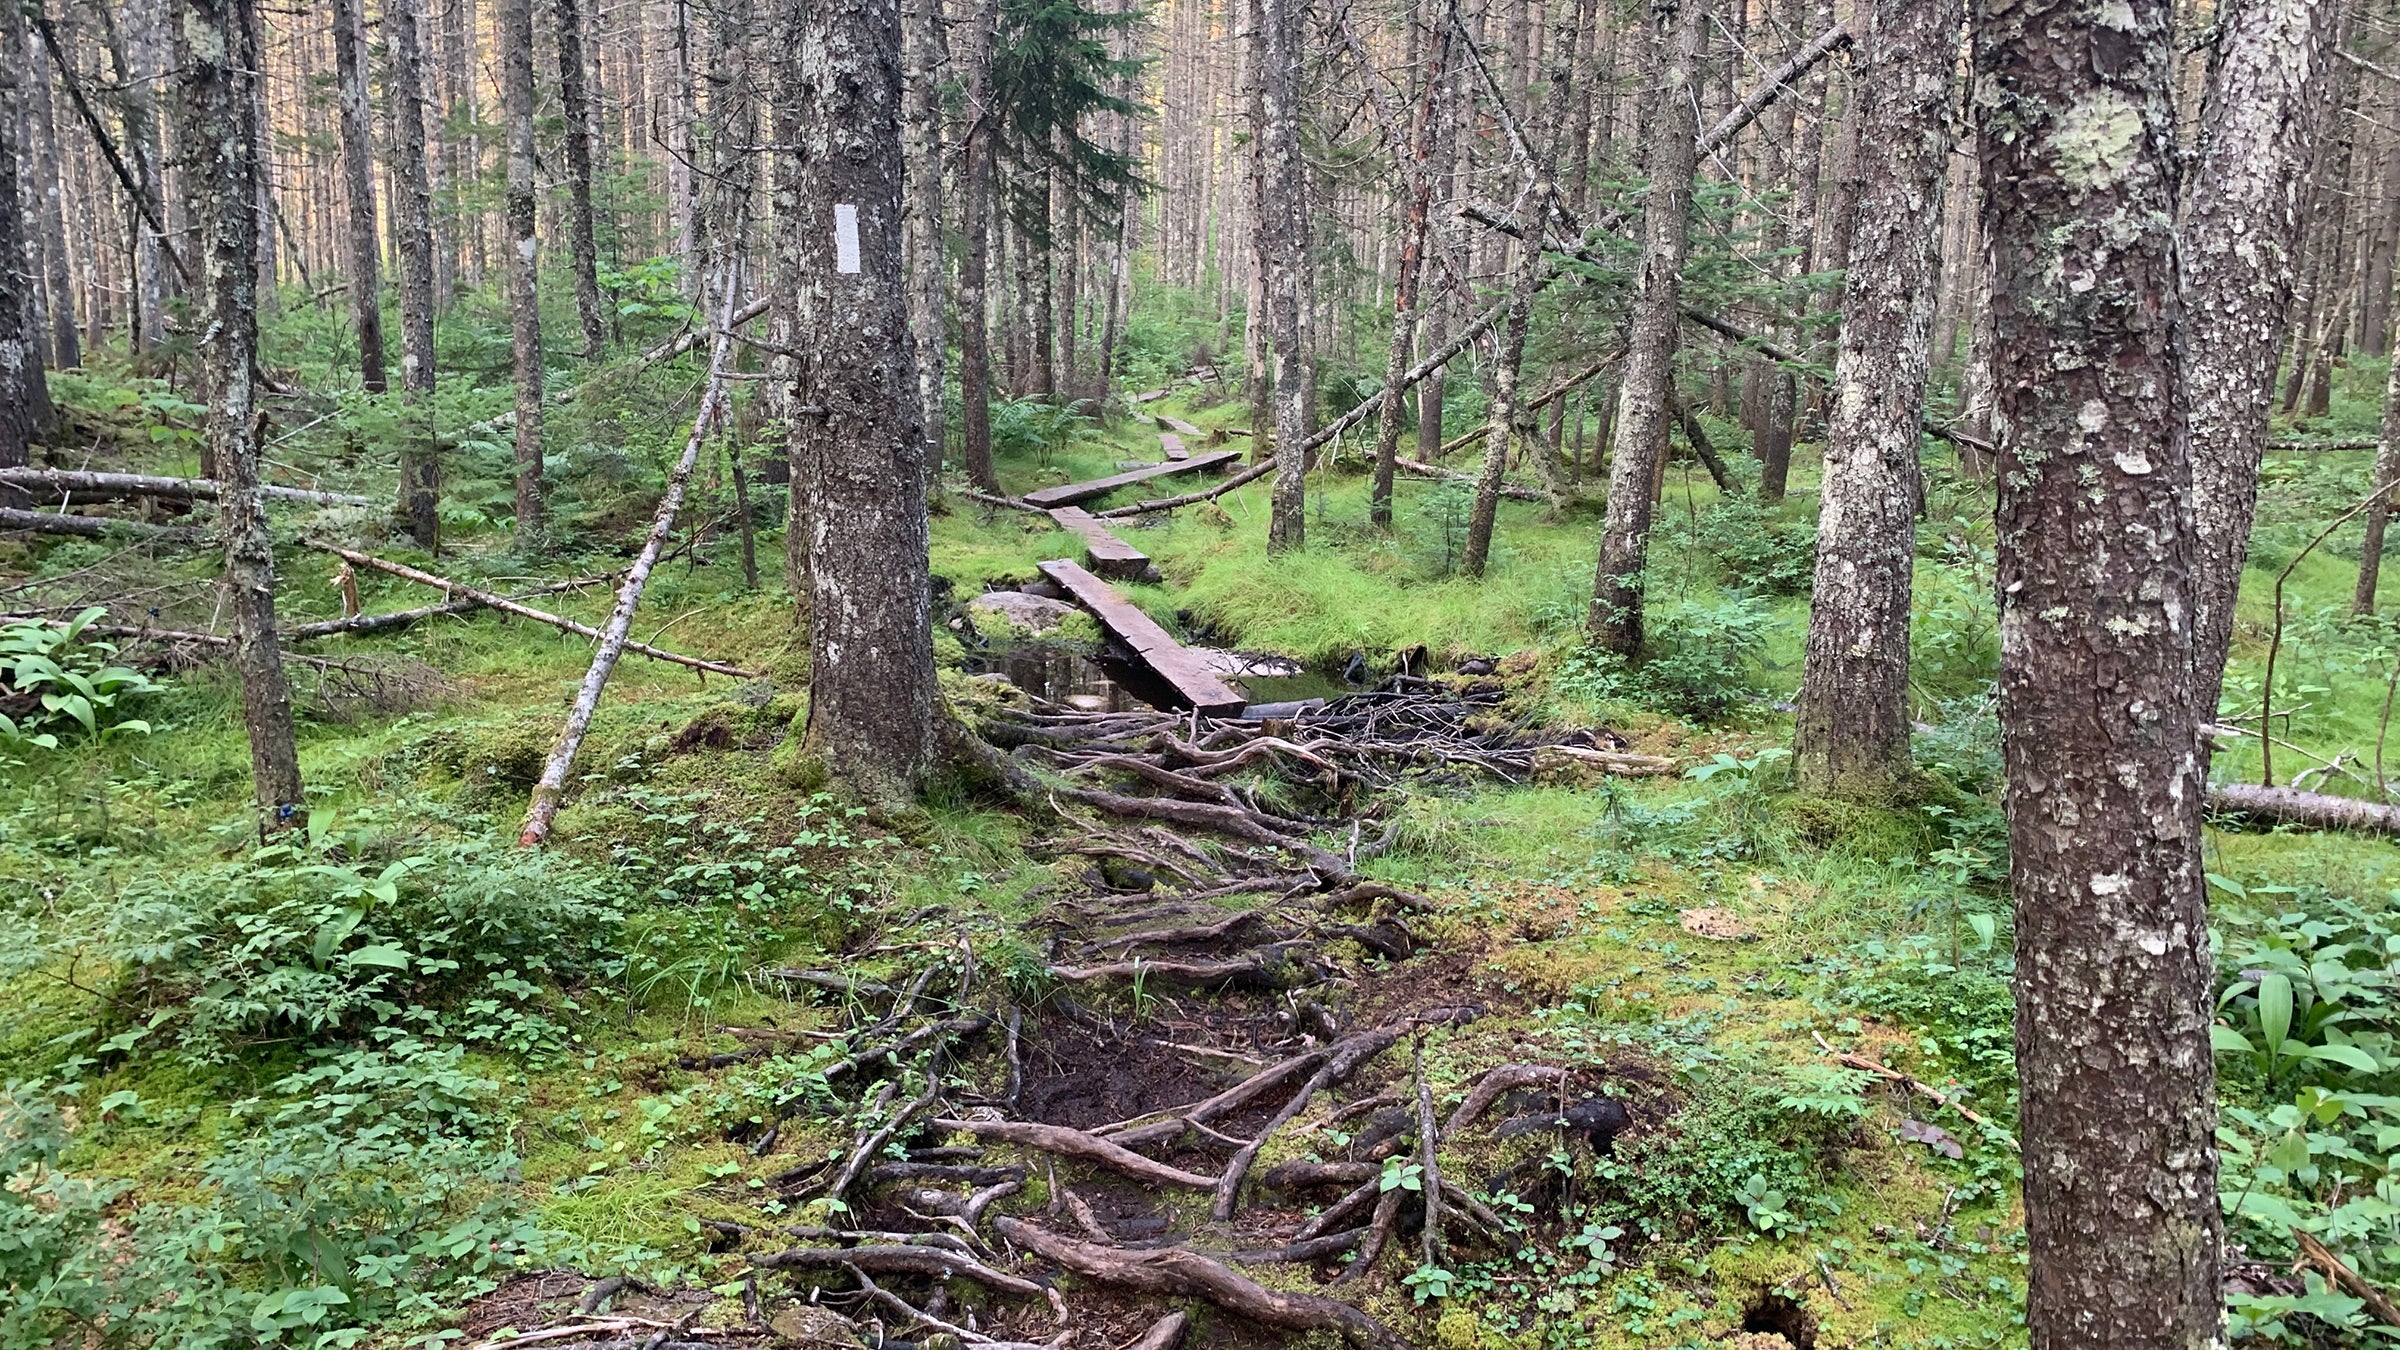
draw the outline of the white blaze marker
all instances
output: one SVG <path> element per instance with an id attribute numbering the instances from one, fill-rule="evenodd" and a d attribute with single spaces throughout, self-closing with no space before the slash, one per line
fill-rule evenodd
<path id="1" fill-rule="evenodd" d="M 836 260 L 836 271 L 845 274 L 856 274 L 861 272 L 860 240 L 857 205 L 844 203 L 834 205 Z"/>

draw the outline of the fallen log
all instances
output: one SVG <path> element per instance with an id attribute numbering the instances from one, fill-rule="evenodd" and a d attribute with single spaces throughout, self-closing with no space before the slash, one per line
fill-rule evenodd
<path id="1" fill-rule="evenodd" d="M 1002 1141 L 1065 1157 L 1079 1158 L 1142 1181 L 1200 1190 L 1212 1190 L 1219 1179 L 1176 1168 L 1135 1153 L 1112 1140 L 1065 1127 L 1023 1122 L 973 1121 L 942 1118 L 929 1122 L 933 1129 L 975 1134 L 978 1138 Z"/>
<path id="2" fill-rule="evenodd" d="M 605 685 L 630 640 L 630 626 L 649 577 L 671 534 L 701 449 L 722 406 L 731 330 L 734 326 L 733 281 L 737 269 L 729 263 L 720 270 L 725 293 L 703 389 L 685 448 L 668 477 L 642 548 L 625 577 L 591 663 L 532 793 L 518 842 L 519 848 L 540 848 L 549 835 L 581 743 L 595 714 Z"/>
<path id="3" fill-rule="evenodd" d="M 418 569 L 322 541 L 308 540 L 305 545 L 362 566 L 369 567 L 446 593 L 470 599 L 483 606 L 523 617 L 590 638 L 601 638 L 605 634 L 590 625 L 533 608 L 494 593 L 483 591 Z M 670 652 L 642 643 L 628 641 L 623 648 L 656 659 L 701 671 L 741 679 L 760 679 L 760 672 Z"/>
<path id="4" fill-rule="evenodd" d="M 1396 457 L 1394 463 L 1401 470 L 1420 476 L 1469 483 L 1477 481 L 1475 475 L 1433 464 L 1403 457 Z M 1515 500 L 1546 501 L 1542 493 L 1503 481 L 1499 489 L 1501 495 Z"/>
<path id="5" fill-rule="evenodd" d="M 115 499 L 146 496 L 183 500 L 217 500 L 222 489 L 215 480 L 118 473 L 18 467 L 0 469 L 0 485 L 90 494 Z M 258 490 L 262 497 L 321 505 L 374 507 L 384 504 L 376 499 L 356 495 L 262 484 Z"/>
<path id="6" fill-rule="evenodd" d="M 1145 1293 L 1200 1298 L 1219 1308 L 1273 1327 L 1289 1330 L 1336 1330 L 1356 1334 L 1379 1346 L 1398 1347 L 1407 1344 L 1365 1312 L 1349 1304 L 1315 1295 L 1269 1290 L 1213 1259 L 1182 1249 L 1127 1250 L 1104 1247 L 1059 1236 L 1024 1220 L 1004 1216 L 994 1219 L 994 1228 L 1003 1238 L 1075 1274 L 1098 1283 Z"/>
<path id="7" fill-rule="evenodd" d="M 197 531 L 119 518 L 58 513 L 12 508 L 0 508 L 0 531 L 16 531 L 95 539 L 116 535 L 143 538 L 174 536 L 197 537 Z"/>
<path id="8" fill-rule="evenodd" d="M 2400 836 L 2400 807 L 2284 787 L 2271 787 L 2252 784 L 2224 784 L 2210 787 L 2206 799 L 2209 810 L 2275 824 L 2293 824 L 2320 830 L 2342 830 Z"/>
<path id="9" fill-rule="evenodd" d="M 340 619 L 300 624 L 284 630 L 282 636 L 288 641 L 298 641 L 406 627 L 426 619 L 468 613 L 485 607 L 478 600 L 460 599 L 439 604 L 377 614 L 360 614 Z M 602 575 L 552 583 L 517 593 L 510 598 L 518 600 L 609 583 L 614 576 Z"/>

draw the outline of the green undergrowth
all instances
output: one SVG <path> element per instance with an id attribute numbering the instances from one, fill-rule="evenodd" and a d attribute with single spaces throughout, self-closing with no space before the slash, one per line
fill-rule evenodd
<path id="1" fill-rule="evenodd" d="M 748 587 L 731 530 L 719 527 L 654 573 L 635 636 L 760 672 L 734 681 L 628 656 L 611 682 L 549 850 L 513 847 L 528 792 L 590 653 L 583 638 L 483 613 L 314 646 L 295 670 L 311 829 L 266 849 L 252 832 L 237 688 L 207 666 L 108 685 L 108 704 L 10 727 L 0 756 L 0 1345 L 437 1346 L 457 1337 L 461 1307 L 520 1271 L 563 1267 L 718 1290 L 731 1318 L 745 1262 L 716 1222 L 762 1230 L 847 1216 L 779 1197 L 767 1177 L 838 1151 L 892 1108 L 828 1078 L 827 1034 L 856 1011 L 776 972 L 820 968 L 891 982 L 938 964 L 1056 1009 L 1034 920 L 1073 895 L 1078 864 L 1028 854 L 1041 823 L 949 782 L 913 812 L 872 815 L 817 790 L 796 753 L 809 661 L 780 582 L 780 492 L 756 483 L 764 576 Z M 1709 1346 L 1770 1329 L 1825 1346 L 2020 1346 L 2024 1247 L 2018 1186 L 1989 493 L 1929 454 L 1912 675 L 1920 781 L 1898 801 L 1867 808 L 1797 794 L 1785 754 L 1805 632 L 1813 466 L 1803 452 L 1791 501 L 1768 508 L 1673 469 L 1652 555 L 1650 656 L 1627 665 L 1583 645 L 1599 490 L 1587 483 L 1564 516 L 1509 501 L 1485 579 L 1457 574 L 1465 508 L 1456 488 L 1403 477 L 1395 530 L 1371 529 L 1355 440 L 1312 482 L 1307 551 L 1268 556 L 1264 481 L 1159 523 L 1121 523 L 1166 578 L 1127 593 L 1186 637 L 1333 666 L 1498 657 L 1505 718 L 1602 731 L 1678 764 L 1662 777 L 1503 784 L 1438 770 L 1410 776 L 1375 803 L 1392 841 L 1364 870 L 1433 900 L 1412 922 L 1432 950 L 1399 967 L 1341 940 L 1337 1008 L 1367 1013 L 1423 988 L 1477 1002 L 1483 1015 L 1422 1038 L 1439 1110 L 1495 1063 L 1573 1064 L 1639 1110 L 1605 1153 L 1546 1134 L 1470 1133 L 1444 1161 L 1515 1228 L 1423 1264 L 1411 1234 L 1358 1296 L 1420 1345 L 1528 1350 Z M 2375 839 L 2229 828 L 2210 832 L 2228 1226 L 2268 1281 L 2232 1300 L 2242 1344 L 2333 1345 L 2366 1333 L 2356 1299 L 2280 1276 L 2300 1226 L 2381 1284 L 2399 1284 L 2400 850 Z M 415 552 L 372 511 L 276 513 L 280 606 L 291 621 L 341 613 L 334 563 L 302 542 L 318 532 L 492 590 L 621 568 L 642 528 L 696 377 L 689 359 L 594 379 L 561 360 L 552 446 L 563 542 L 527 557 L 506 536 L 506 447 L 472 427 L 504 407 L 505 323 L 485 296 L 444 325 L 464 377 L 440 416 L 460 437 L 441 553 Z M 2326 786 L 2366 793 L 2395 639 L 2383 623 L 2346 618 L 2356 534 L 2340 532 L 2291 573 L 2274 734 L 2341 764 Z M 2275 574 L 2363 485 L 2361 456 L 2273 460 L 2223 715 L 2255 715 Z M 1156 458 L 1156 432 L 1141 419 L 1010 405 L 999 468 L 1012 493 Z M 955 603 L 1078 550 L 1046 521 L 947 494 L 931 524 L 936 582 Z M 189 471 L 195 411 L 165 384 L 98 369 L 61 385 L 83 428 L 127 446 L 117 467 Z M 15 573 L 98 570 L 171 625 L 208 623 L 212 565 L 70 541 L 5 556 Z M 328 487 L 383 492 L 397 425 L 359 395 L 278 457 Z M 1176 375 L 1216 334 L 1173 308 L 1140 312 L 1127 382 Z M 287 311 L 277 369 L 342 388 L 323 320 Z M 678 324 L 670 277 L 627 277 L 629 344 Z M 1343 1131 L 1312 1110 L 1260 1162 L 1347 1157 Z M 1241 425 L 1244 405 L 1201 389 L 1163 406 L 1211 429 Z M 369 611 L 426 603 L 430 593 L 372 571 L 354 578 Z M 935 1070 L 988 1090 L 1006 1075 L 989 1040 Z M 1172 1007 L 1140 985 L 1074 996 L 1124 1019 Z M 725 518 L 731 462 L 716 454 L 696 486 L 694 519 Z M 1405 1047 L 1347 1089 L 1353 1098 L 1410 1087 Z M 594 623 L 611 602 L 599 585 L 534 603 Z M 2357 422 L 2364 368 L 2347 375 L 2329 425 Z M 1836 1061 L 1836 1050 L 1892 1067 L 1944 1100 Z M 2255 772 L 2254 740 L 2218 755 L 2218 774 Z M 944 628 L 947 666 L 989 634 Z M 1050 1184 L 1040 1173 L 1012 1204 L 1040 1212 Z M 1304 784 L 1261 781 L 1264 800 L 1302 800 Z M 104 672 L 116 658 L 87 644 L 72 668 Z M 1168 1196 L 1167 1213 L 1195 1222 L 1204 1200 Z M 906 1065 L 896 1103 L 935 1066 Z"/>

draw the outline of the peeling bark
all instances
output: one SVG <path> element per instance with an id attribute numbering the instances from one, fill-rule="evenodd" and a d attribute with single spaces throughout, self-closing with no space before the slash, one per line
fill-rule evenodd
<path id="1" fill-rule="evenodd" d="M 1664 457 L 1668 429 L 1680 276 L 1686 252 L 1697 150 L 1697 99 L 1709 26 L 1706 0 L 1680 0 L 1658 6 L 1670 20 L 1671 47 L 1659 80 L 1657 125 L 1652 128 L 1643 250 L 1634 284 L 1633 313 L 1620 392 L 1606 517 L 1589 620 L 1591 637 L 1607 650 L 1630 656 L 1641 650 L 1643 629 L 1643 576 L 1653 505 L 1651 486 Z"/>
<path id="2" fill-rule="evenodd" d="M 2203 1348 L 2215 1344 L 2221 1303 L 2210 1017 L 2213 985 L 2199 857 L 2202 780 L 2191 627 L 2199 547 L 2188 502 L 2192 470 L 2179 357 L 2172 23 L 2167 0 L 1977 0 L 1978 127 L 1993 318 L 1994 419 L 2001 451 L 1997 529 L 2002 617 L 2000 697 L 2016 922 L 2016 1026 L 2028 1239 L 2028 1324 L 2033 1350 L 2094 1346 Z"/>
<path id="3" fill-rule="evenodd" d="M 254 0 L 185 0 L 180 12 L 185 58 L 178 79 L 185 124 L 183 174 L 197 211 L 206 325 L 199 345 L 204 383 L 206 449 L 219 483 L 226 591 L 234 627 L 233 657 L 240 675 L 260 829 L 267 831 L 304 824 L 305 810 L 289 693 L 276 634 L 273 552 L 259 485 L 258 442 L 261 414 L 256 402 L 258 252 L 263 231 L 259 211 L 262 150 L 252 112 L 260 68 Z"/>
<path id="4" fill-rule="evenodd" d="M 1886 796 L 1910 775 L 1910 721 L 1907 697 L 1919 450 L 1944 179 L 1954 136 L 1954 56 L 1965 0 L 1880 0 L 1862 17 L 1860 210 L 1846 266 L 1848 302 L 1838 346 L 1824 460 L 1814 584 L 1794 747 L 1798 780 L 1805 791 L 1870 800 Z"/>
<path id="5" fill-rule="evenodd" d="M 2190 420 L 2193 511 L 2197 537 L 2194 637 L 2197 706 L 2203 716 L 2214 715 L 2232 629 L 2234 606 L 2251 528 L 2278 349 L 2288 321 L 2302 213 L 2302 176 L 2317 138 L 2340 0 L 2258 0 L 2228 9 L 2200 122 L 2202 136 L 2182 227 L 2182 293 L 2187 315 L 2184 368 Z"/>

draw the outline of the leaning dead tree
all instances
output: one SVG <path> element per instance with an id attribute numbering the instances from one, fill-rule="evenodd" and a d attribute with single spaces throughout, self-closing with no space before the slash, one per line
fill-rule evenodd
<path id="1" fill-rule="evenodd" d="M 725 399 L 725 385 L 730 347 L 736 268 L 729 260 L 720 270 L 721 309 L 705 383 L 685 447 L 670 474 L 642 548 L 625 576 L 591 664 L 533 791 L 518 846 L 537 847 L 546 842 L 565 793 L 570 772 L 608 680 L 628 644 L 633 618 L 648 580 L 675 525 L 694 468 Z"/>

